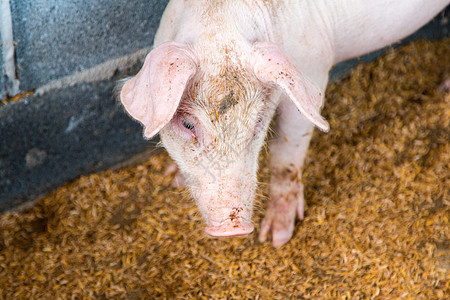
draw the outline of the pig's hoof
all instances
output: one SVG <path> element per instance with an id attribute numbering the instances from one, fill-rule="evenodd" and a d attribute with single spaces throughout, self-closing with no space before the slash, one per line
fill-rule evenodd
<path id="1" fill-rule="evenodd" d="M 450 94 L 450 78 L 448 78 L 438 87 L 438 91 L 443 94 Z"/>
<path id="2" fill-rule="evenodd" d="M 275 248 L 284 245 L 289 241 L 293 234 L 296 215 L 301 219 L 303 219 L 304 213 L 304 202 L 302 186 L 294 186 L 292 185 L 287 189 L 292 188 L 291 192 L 286 193 L 286 191 L 279 187 L 272 187 L 271 195 L 272 193 L 266 215 L 262 221 L 259 236 L 259 242 L 265 242 L 271 234 L 272 238 L 272 243 Z"/>
<path id="3" fill-rule="evenodd" d="M 181 187 L 179 188 L 185 187 L 185 180 L 178 167 L 175 162 L 173 162 L 169 164 L 164 173 L 165 176 L 173 176 L 172 185 L 174 187 Z"/>
<path id="4" fill-rule="evenodd" d="M 272 245 L 275 247 L 279 247 L 287 243 L 291 238 L 293 234 L 295 220 L 295 216 L 289 219 L 292 220 L 282 219 L 274 215 L 269 214 L 263 219 L 259 235 L 259 240 L 261 243 L 265 242 L 271 232 L 272 238 Z"/>
<path id="5" fill-rule="evenodd" d="M 217 226 L 208 226 L 204 229 L 206 234 L 216 237 L 227 237 L 245 235 L 250 233 L 254 230 L 254 225 L 241 219 L 237 219 L 233 220 L 228 219 L 223 222 Z"/>

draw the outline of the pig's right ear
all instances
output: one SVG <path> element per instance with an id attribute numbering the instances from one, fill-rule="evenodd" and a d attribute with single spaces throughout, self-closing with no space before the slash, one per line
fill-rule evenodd
<path id="1" fill-rule="evenodd" d="M 187 84 L 196 71 L 196 63 L 185 46 L 173 42 L 169 42 L 160 45 L 149 53 L 142 68 L 135 77 L 128 80 L 122 88 L 120 95 L 121 101 L 129 114 L 144 125 L 144 136 L 150 138 L 157 134 L 172 118 L 176 111 L 185 90 Z"/>
<path id="2" fill-rule="evenodd" d="M 277 85 L 285 92 L 304 116 L 323 131 L 329 131 L 329 124 L 320 114 L 320 110 L 322 103 L 322 94 L 318 87 L 291 64 L 282 50 L 275 45 L 269 42 L 256 42 L 253 46 L 249 61 L 258 79 L 265 83 Z"/>

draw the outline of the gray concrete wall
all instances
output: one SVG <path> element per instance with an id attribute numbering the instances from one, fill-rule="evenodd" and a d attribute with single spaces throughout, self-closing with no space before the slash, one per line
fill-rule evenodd
<path id="1" fill-rule="evenodd" d="M 17 77 L 20 81 L 20 91 L 38 91 L 34 94 L 16 102 L 0 103 L 0 212 L 34 199 L 81 175 L 109 168 L 154 153 L 157 140 L 149 141 L 143 139 L 141 126 L 128 117 L 114 95 L 114 87 L 118 79 L 135 74 L 142 65 L 142 61 L 151 45 L 162 13 L 168 1 L 141 0 L 11 0 L 11 8 L 16 57 L 15 62 Z M 411 38 L 441 38 L 449 35 L 448 9 L 446 14 L 441 14 L 431 23 Z M 379 52 L 340 64 L 333 70 L 331 76 L 334 81 L 341 78 L 358 62 L 371 60 L 384 51 Z M 0 100 L 6 96 L 5 76 L 0 76 Z M 0 66 L 5 65 L 0 55 Z"/>
<path id="2" fill-rule="evenodd" d="M 51 81 L 78 71 L 82 71 L 114 58 L 128 54 L 142 48 L 151 46 L 160 17 L 168 1 L 132 0 L 24 0 L 11 2 L 14 30 L 14 38 L 17 44 L 16 48 L 17 72 L 21 82 L 21 90 L 25 91 L 37 88 Z"/>
<path id="3" fill-rule="evenodd" d="M 141 126 L 128 117 L 114 95 L 114 88 L 117 80 L 137 72 L 147 51 L 138 51 L 151 46 L 163 11 L 168 1 L 146 0 L 11 0 L 11 5 L 15 50 L 16 73 L 20 83 L 20 92 L 40 91 L 19 101 L 0 105 L 0 211 L 14 207 L 43 195 L 54 188 L 81 175 L 115 166 L 155 150 L 155 142 L 143 139 Z M 5 77 L 0 76 L 0 100 L 6 98 Z M 0 55 L 0 65 L 3 71 L 3 57 Z M 71 75 L 82 73 L 76 79 Z"/>
<path id="4" fill-rule="evenodd" d="M 1 68 L 0 71 L 0 100 L 6 97 L 6 91 L 5 86 L 3 72 Z M 3 66 L 3 53 L 1 45 L 0 48 L 0 67 Z M 1 44 L 1 34 L 0 36 L 0 46 Z"/>

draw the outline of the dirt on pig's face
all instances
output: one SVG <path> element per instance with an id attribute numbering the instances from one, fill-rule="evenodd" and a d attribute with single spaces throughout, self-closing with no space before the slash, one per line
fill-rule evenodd
<path id="1" fill-rule="evenodd" d="M 206 232 L 213 235 L 223 236 L 244 234 L 250 232 L 253 227 L 250 222 L 253 206 L 253 201 L 256 185 L 257 159 L 276 106 L 271 100 L 268 89 L 261 84 L 251 72 L 239 67 L 228 67 L 216 72 L 199 72 L 187 87 L 177 112 L 171 121 L 160 133 L 163 145 L 177 163 L 205 220 L 207 227 Z"/>

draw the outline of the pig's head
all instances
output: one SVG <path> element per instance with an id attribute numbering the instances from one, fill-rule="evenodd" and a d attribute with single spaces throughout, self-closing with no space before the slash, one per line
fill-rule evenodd
<path id="1" fill-rule="evenodd" d="M 319 114 L 322 98 L 318 88 L 291 65 L 280 49 L 269 43 L 256 43 L 241 51 L 235 56 L 231 55 L 229 50 L 224 51 L 223 56 L 218 60 L 200 56 L 199 51 L 181 44 L 171 42 L 160 45 L 149 54 L 140 72 L 123 86 L 120 97 L 128 113 L 143 124 L 145 137 L 150 138 L 159 132 L 164 146 L 177 163 L 187 182 L 206 223 L 206 233 L 215 236 L 232 236 L 250 233 L 253 229 L 251 218 L 256 185 L 258 155 L 277 105 L 279 90 L 283 91 L 296 105 L 304 115 L 323 130 L 328 130 L 328 125 Z"/>

